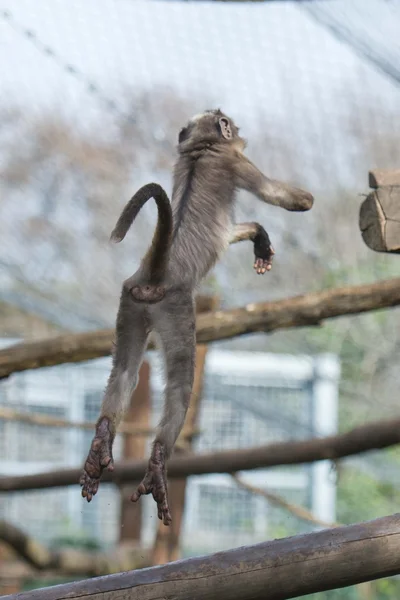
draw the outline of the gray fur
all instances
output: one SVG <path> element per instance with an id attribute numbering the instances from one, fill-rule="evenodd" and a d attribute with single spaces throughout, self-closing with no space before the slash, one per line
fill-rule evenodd
<path id="1" fill-rule="evenodd" d="M 137 500 L 141 494 L 152 492 L 158 505 L 159 515 L 167 525 L 171 520 L 168 507 L 164 459 L 169 457 L 183 425 L 193 385 L 195 352 L 195 320 L 194 293 L 197 286 L 232 242 L 251 239 L 262 266 L 257 272 L 263 273 L 270 268 L 272 251 L 267 232 L 257 223 L 232 224 L 236 188 L 242 188 L 251 192 L 263 201 L 290 210 L 302 211 L 311 209 L 313 198 L 308 193 L 267 178 L 243 155 L 245 144 L 232 120 L 218 110 L 196 115 L 180 133 L 172 196 L 172 235 L 167 235 L 169 258 L 159 278 L 165 288 L 165 294 L 161 300 L 151 304 L 134 302 L 129 292 L 136 283 L 146 281 L 148 260 L 143 260 L 138 272 L 124 283 L 117 319 L 116 345 L 112 370 L 107 387 L 96 432 L 81 480 L 82 494 L 90 501 L 97 490 L 101 473 L 105 466 L 112 468 L 112 443 L 125 406 L 136 384 L 138 372 L 149 333 L 154 330 L 159 336 L 165 358 L 167 377 L 163 415 L 156 436 L 147 472 L 133 499 Z M 106 441 L 102 436 L 100 426 L 109 433 Z M 132 220 L 124 228 L 125 234 Z"/>

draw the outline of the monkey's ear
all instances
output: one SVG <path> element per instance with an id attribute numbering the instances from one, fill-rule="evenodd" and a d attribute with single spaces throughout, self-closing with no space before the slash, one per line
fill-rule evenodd
<path id="1" fill-rule="evenodd" d="M 221 131 L 221 133 L 224 138 L 229 140 L 233 138 L 232 133 L 231 127 L 229 121 L 226 117 L 223 117 L 219 119 L 219 123 Z"/>

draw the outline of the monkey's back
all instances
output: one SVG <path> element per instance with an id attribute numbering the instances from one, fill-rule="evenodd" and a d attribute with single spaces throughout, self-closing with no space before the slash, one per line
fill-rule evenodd
<path id="1" fill-rule="evenodd" d="M 235 190 L 233 174 L 229 157 L 221 150 L 213 148 L 201 153 L 180 156 L 175 166 L 172 200 L 173 222 L 173 237 L 167 279 L 172 283 L 181 283 L 196 284 L 205 276 L 228 246 L 232 231 L 233 203 Z"/>

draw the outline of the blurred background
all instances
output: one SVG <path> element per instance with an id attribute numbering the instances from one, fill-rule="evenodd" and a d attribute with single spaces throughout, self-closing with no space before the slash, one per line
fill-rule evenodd
<path id="1" fill-rule="evenodd" d="M 363 243 L 358 226 L 359 207 L 368 189 L 368 170 L 400 167 L 400 4 L 394 0 L 340 0 L 237 2 L 158 0 L 18 0 L 0 0 L 0 343 L 3 348 L 19 340 L 40 339 L 62 333 L 94 330 L 114 326 L 121 282 L 134 272 L 152 237 L 157 215 L 153 204 L 148 203 L 122 245 L 113 246 L 107 241 L 121 209 L 135 190 L 153 179 L 170 191 L 178 131 L 193 114 L 218 106 L 233 118 L 248 141 L 248 155 L 266 174 L 312 191 L 316 201 L 311 213 L 293 214 L 263 205 L 246 193 L 239 193 L 236 220 L 259 220 L 269 232 L 276 254 L 272 271 L 261 278 L 253 273 L 251 247 L 243 243 L 232 247 L 204 283 L 201 293 L 219 297 L 219 307 L 226 308 L 341 286 L 365 283 L 400 275 L 399 258 L 373 252 Z M 400 313 L 398 309 L 332 320 L 319 327 L 247 336 L 213 344 L 207 355 L 196 449 L 205 451 L 253 446 L 277 440 L 297 439 L 343 431 L 364 422 L 398 415 L 400 340 Z M 397 512 L 400 500 L 400 452 L 395 448 L 343 460 L 339 464 L 248 472 L 246 481 L 275 492 L 282 498 L 302 505 L 321 521 L 351 523 Z M 180 553 L 187 556 L 312 530 L 319 526 L 236 485 L 228 476 L 188 478 Z M 116 488 L 104 485 L 94 503 L 84 507 L 77 487 L 0 495 L 0 516 L 46 544 L 103 549 L 116 547 L 127 524 Z M 109 357 L 75 365 L 63 365 L 14 375 L 0 383 L 0 405 L 21 412 L 43 414 L 78 422 L 95 420 L 110 366 Z M 1 474 L 20 474 L 82 464 L 92 433 L 78 428 L 54 428 L 0 419 Z M 400 580 L 393 578 L 371 584 L 309 596 L 314 600 L 400 597 Z M 162 398 L 161 368 L 156 353 L 148 353 L 151 423 L 156 422 Z M 45 583 L 31 570 L 12 571 L 9 562 L 0 572 L 4 593 Z M 154 503 L 145 498 L 139 533 L 131 534 L 140 547 L 151 548 L 157 527 Z M 200 506 L 203 512 L 204 540 L 197 529 Z M 117 456 L 128 456 L 123 441 L 118 439 Z M 226 493 L 235 498 L 224 508 Z M 321 392 L 318 377 L 328 382 Z"/>

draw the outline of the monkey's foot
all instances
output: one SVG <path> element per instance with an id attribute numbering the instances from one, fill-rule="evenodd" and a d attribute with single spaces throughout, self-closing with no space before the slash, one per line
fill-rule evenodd
<path id="1" fill-rule="evenodd" d="M 113 472 L 114 466 L 112 452 L 113 436 L 110 430 L 110 422 L 107 417 L 103 417 L 98 423 L 96 427 L 96 434 L 92 442 L 90 450 L 86 460 L 82 474 L 80 478 L 80 484 L 82 488 L 81 493 L 82 497 L 86 499 L 89 503 L 95 494 L 97 493 L 102 473 L 105 468 Z"/>
<path id="2" fill-rule="evenodd" d="M 158 514 L 158 518 L 167 526 L 173 521 L 169 510 L 168 501 L 168 493 L 166 472 L 165 465 L 165 453 L 164 448 L 159 442 L 155 442 L 153 449 L 144 478 L 138 487 L 131 497 L 132 502 L 137 502 L 142 495 L 152 494 L 153 498 L 157 504 Z"/>
<path id="3" fill-rule="evenodd" d="M 163 286 L 157 286 L 148 284 L 143 286 L 137 285 L 131 288 L 130 292 L 135 302 L 139 302 L 151 304 L 159 302 L 164 298 L 167 289 Z"/>

